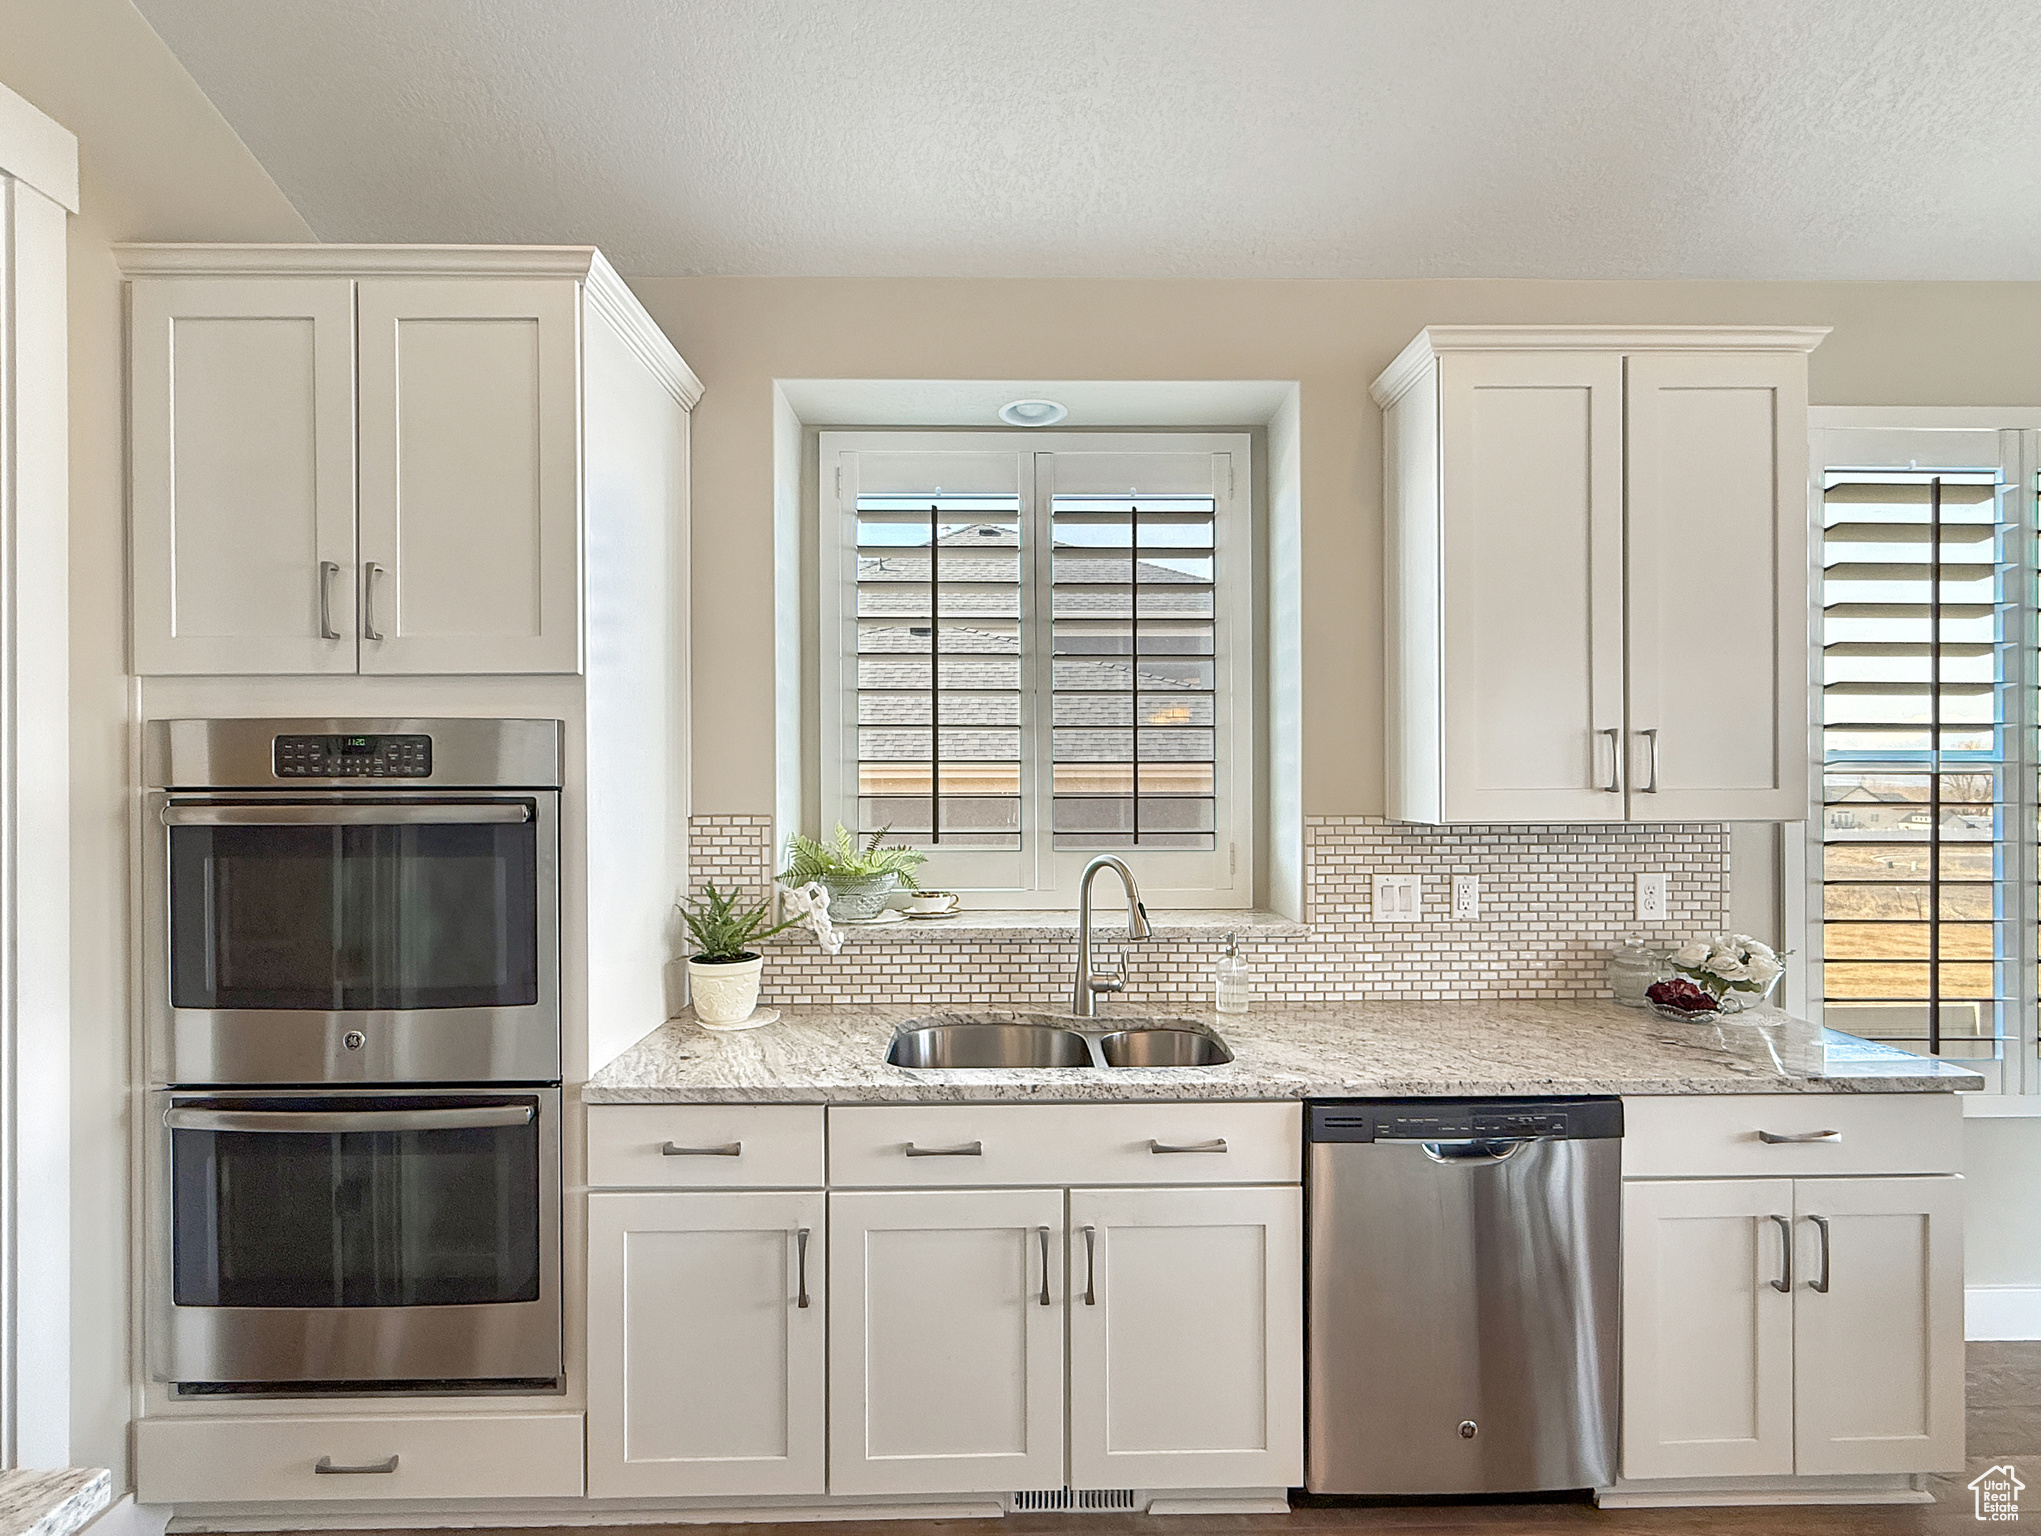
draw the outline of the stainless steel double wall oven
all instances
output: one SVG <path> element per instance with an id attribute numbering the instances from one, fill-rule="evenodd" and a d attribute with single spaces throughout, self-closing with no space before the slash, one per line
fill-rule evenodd
<path id="1" fill-rule="evenodd" d="M 146 743 L 144 991 L 150 1085 L 150 1361 L 153 1374 L 183 1393 L 554 1389 L 561 1374 L 559 805 L 565 741 L 556 720 L 284 720 L 152 721 Z"/>

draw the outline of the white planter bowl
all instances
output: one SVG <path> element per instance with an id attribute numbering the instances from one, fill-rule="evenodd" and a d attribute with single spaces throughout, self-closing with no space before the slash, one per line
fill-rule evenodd
<path id="1" fill-rule="evenodd" d="M 687 960 L 693 1006 L 697 1018 L 705 1024 L 726 1025 L 742 1021 L 755 1011 L 761 984 L 763 956 L 755 955 L 746 960 L 730 962 L 704 962 L 694 958 Z"/>

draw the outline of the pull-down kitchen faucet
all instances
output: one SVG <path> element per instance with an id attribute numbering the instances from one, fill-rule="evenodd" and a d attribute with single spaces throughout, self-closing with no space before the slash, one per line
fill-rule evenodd
<path id="1" fill-rule="evenodd" d="M 1094 970 L 1092 958 L 1091 895 L 1092 880 L 1101 869 L 1110 868 L 1121 878 L 1128 899 L 1127 928 L 1129 940 L 1149 940 L 1152 932 L 1134 874 L 1124 862 L 1108 854 L 1092 859 L 1081 876 L 1079 890 L 1077 965 L 1071 1011 L 1079 1018 L 1097 1017 L 1097 994 L 1122 991 L 1126 982 L 1123 968 L 1104 975 Z"/>

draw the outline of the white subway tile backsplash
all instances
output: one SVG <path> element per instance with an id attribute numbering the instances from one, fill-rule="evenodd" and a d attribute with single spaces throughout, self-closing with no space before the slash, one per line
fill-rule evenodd
<path id="1" fill-rule="evenodd" d="M 1525 827 L 1509 826 L 1421 827 L 1369 817 L 1312 817 L 1306 823 L 1308 936 L 1243 940 L 1258 997 L 1296 1002 L 1357 999 L 1588 998 L 1608 995 L 1603 972 L 1608 952 L 1634 932 L 1662 942 L 1719 930 L 1727 920 L 1729 839 L 1720 824 Z M 791 1006 L 866 997 L 909 1006 L 1002 1003 L 1060 1008 L 1074 967 L 1074 941 L 919 938 L 888 943 L 863 935 L 831 958 L 798 932 L 772 942 L 764 979 L 764 1001 Z M 1222 941 L 1214 938 L 1107 945 L 1128 967 L 1128 988 L 1116 1002 L 1127 1010 L 1205 1006 Z M 762 900 L 772 884 L 772 817 L 699 815 L 691 822 L 690 887 L 710 882 Z M 1370 908 L 1376 872 L 1418 875 L 1429 908 L 1424 923 L 1375 924 Z M 1636 875 L 1661 870 L 1668 876 L 1667 920 L 1650 926 L 1634 920 Z M 1454 921 L 1443 908 L 1454 875 L 1480 877 L 1480 912 L 1473 921 Z"/>

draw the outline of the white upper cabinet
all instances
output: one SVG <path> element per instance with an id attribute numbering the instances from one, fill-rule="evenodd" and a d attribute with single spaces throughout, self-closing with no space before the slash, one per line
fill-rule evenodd
<path id="1" fill-rule="evenodd" d="M 133 284 L 131 320 L 134 665 L 143 674 L 228 672 L 301 673 L 354 672 L 355 471 L 353 283 L 345 278 L 141 280 Z"/>
<path id="2" fill-rule="evenodd" d="M 292 246 L 123 246 L 119 254 L 131 278 L 130 410 L 134 669 L 141 674 L 573 674 L 583 669 L 585 595 L 592 581 L 583 488 L 588 454 L 630 457 L 632 425 L 602 418 L 604 405 L 653 389 L 689 410 L 701 386 L 608 265 L 591 248 L 495 249 Z M 585 346 L 592 326 L 623 345 Z"/>
<path id="3" fill-rule="evenodd" d="M 578 303 L 573 283 L 473 279 L 362 282 L 359 295 L 361 671 L 365 673 L 563 673 L 579 671 L 579 446 L 577 426 Z"/>
<path id="4" fill-rule="evenodd" d="M 1585 822 L 1792 819 L 1804 814 L 1807 770 L 1806 355 L 1826 332 L 1802 327 L 1770 330 L 1436 327 L 1421 333 L 1373 386 L 1385 411 L 1388 815 L 1417 822 Z"/>

